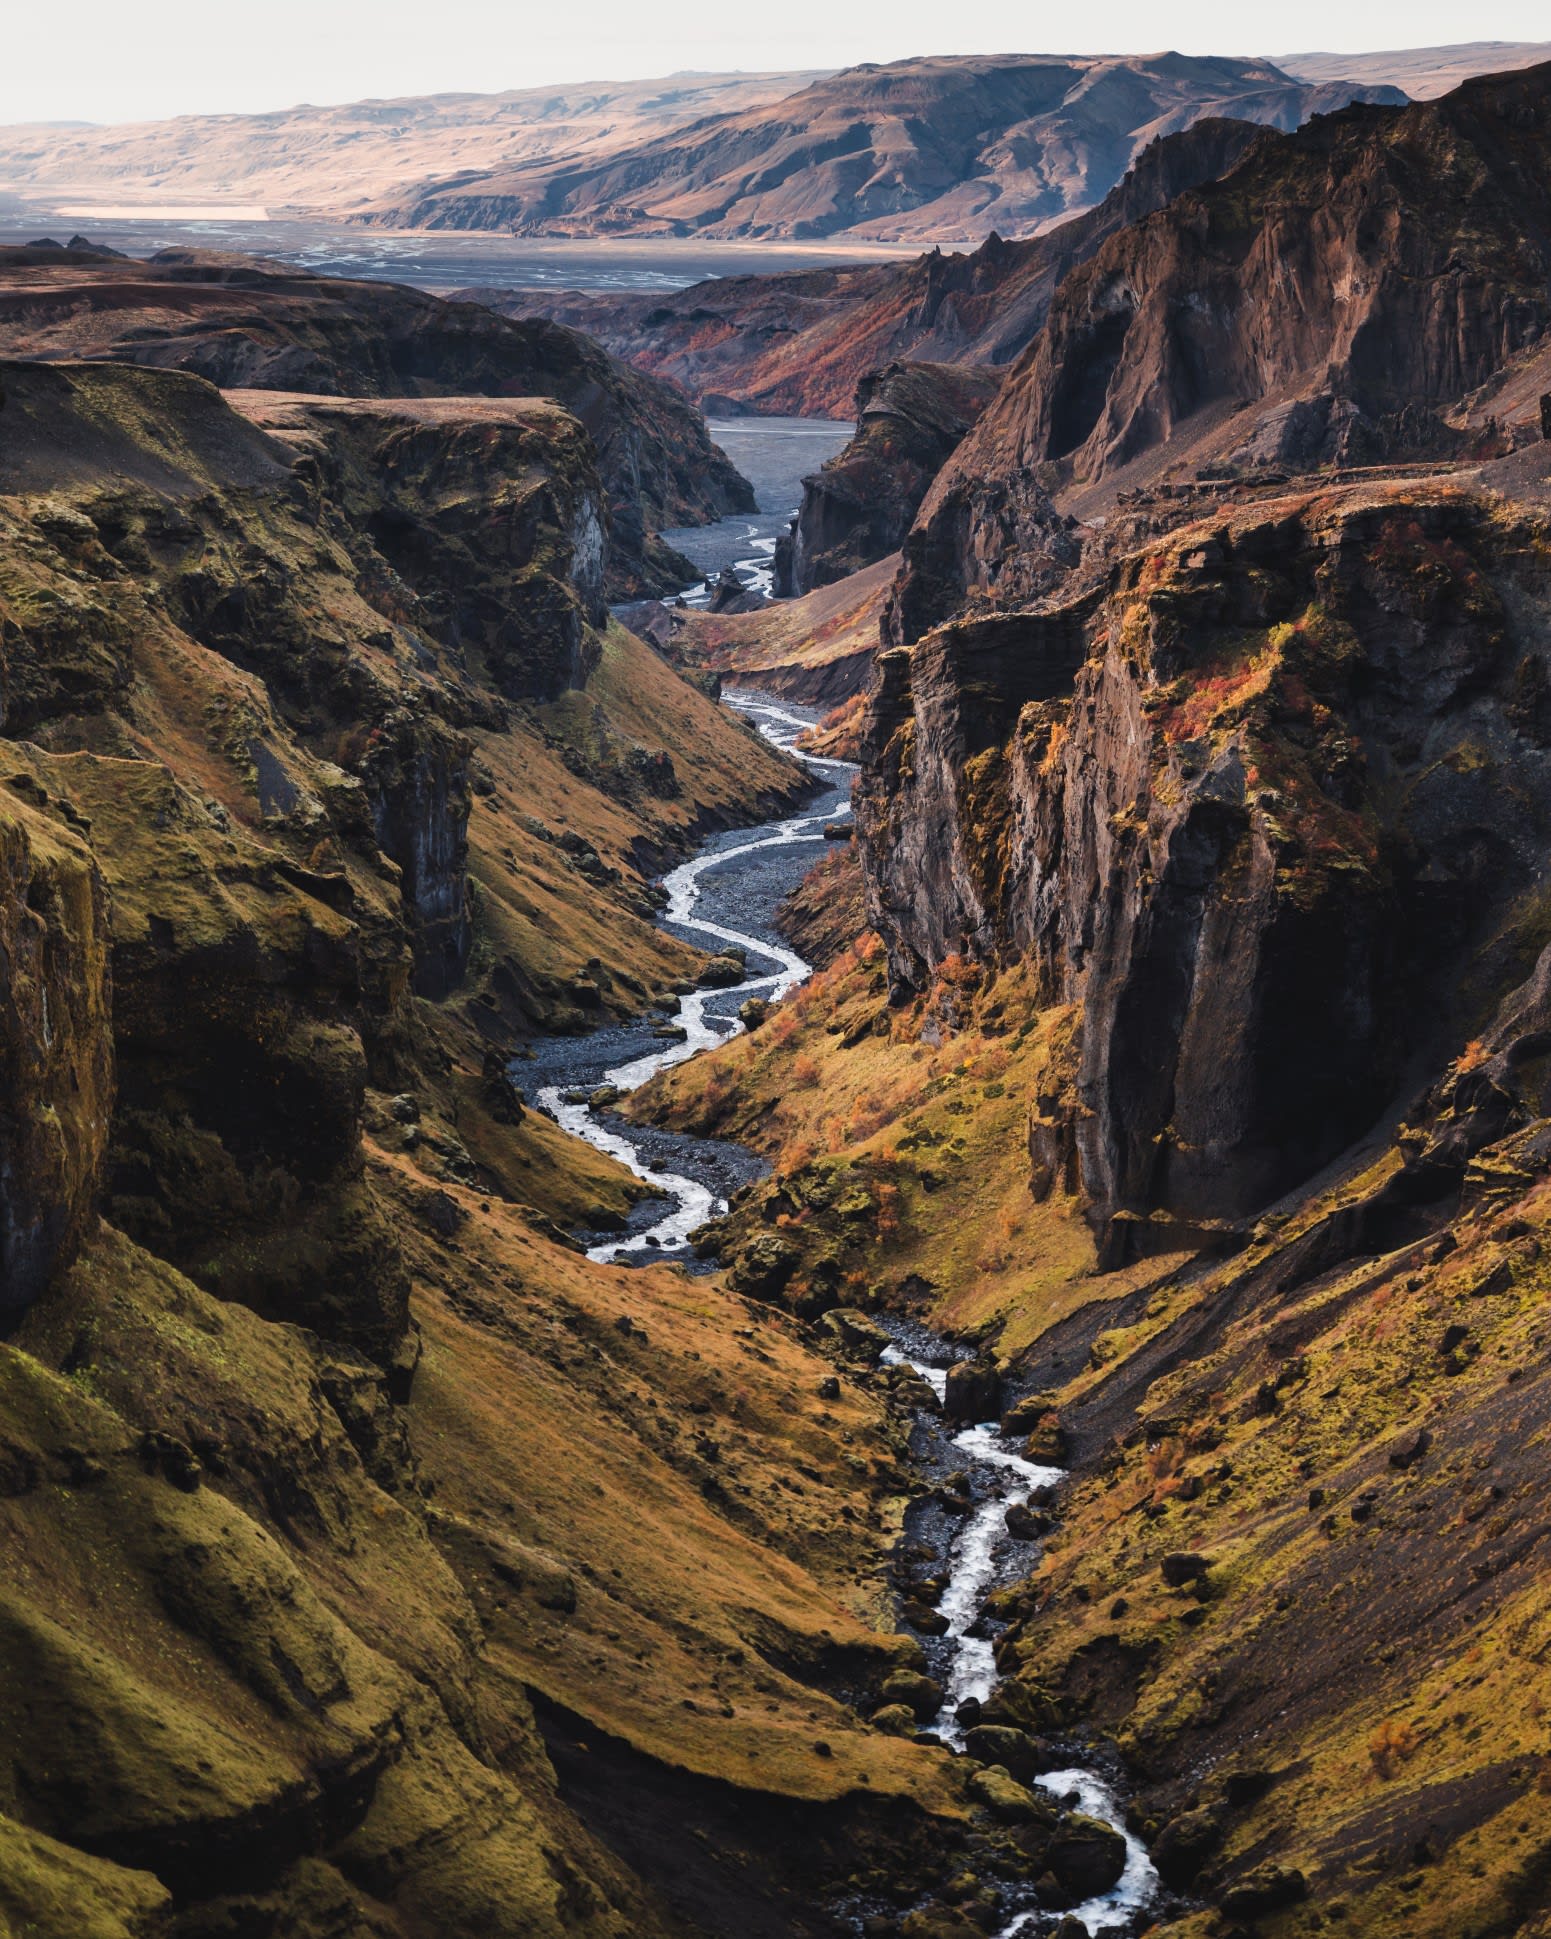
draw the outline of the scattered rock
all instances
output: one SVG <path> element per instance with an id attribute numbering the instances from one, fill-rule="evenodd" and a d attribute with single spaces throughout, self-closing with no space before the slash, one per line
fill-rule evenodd
<path id="1" fill-rule="evenodd" d="M 905 1621 L 920 1634 L 939 1636 L 946 1633 L 949 1626 L 947 1617 L 921 1600 L 910 1599 L 903 1604 L 902 1613 Z"/>
<path id="2" fill-rule="evenodd" d="M 1032 1541 L 1047 1533 L 1052 1525 L 1052 1517 L 1040 1510 L 1033 1509 L 1023 1503 L 1012 1503 L 1006 1508 L 1005 1521 L 1008 1532 L 1015 1540 Z"/>
<path id="3" fill-rule="evenodd" d="M 840 1400 L 842 1396 L 842 1391 L 839 1379 L 835 1376 L 831 1375 L 825 1377 L 819 1382 L 817 1390 L 818 1395 L 821 1399 L 832 1402 Z"/>

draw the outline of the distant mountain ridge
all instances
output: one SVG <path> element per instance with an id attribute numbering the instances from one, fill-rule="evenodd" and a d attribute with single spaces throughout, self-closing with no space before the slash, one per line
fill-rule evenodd
<path id="1" fill-rule="evenodd" d="M 1415 100 L 1434 99 L 1477 75 L 1514 71 L 1551 60 L 1551 41 L 1533 42 L 1476 41 L 1453 46 L 1383 51 L 1357 54 L 1309 53 L 1274 57 L 1279 68 L 1301 80 L 1320 83 L 1336 79 L 1399 87 Z"/>
<path id="2" fill-rule="evenodd" d="M 337 213 L 404 190 L 418 180 L 479 171 L 541 156 L 578 158 L 684 125 L 706 115 L 775 100 L 812 81 L 824 70 L 768 73 L 697 73 L 622 82 L 592 82 L 489 93 L 457 92 L 319 106 L 306 104 L 262 114 L 193 115 L 146 123 L 107 125 L 49 123 L 0 127 L 0 188 L 21 192 L 88 193 L 154 202 L 233 199 L 278 208 L 322 208 Z"/>
<path id="3" fill-rule="evenodd" d="M 994 233 L 972 253 L 928 252 L 915 258 L 760 275 L 715 277 L 667 295 L 469 289 L 460 295 L 510 316 L 543 315 L 594 335 L 626 363 L 670 381 L 710 412 L 853 416 L 856 387 L 875 369 L 896 360 L 999 365 L 1011 363 L 1040 328 L 1060 280 L 1116 231 L 1161 207 L 1177 194 L 1225 172 L 1264 131 L 1245 121 L 1212 118 L 1152 143 L 1099 206 L 1034 238 L 1010 242 Z"/>
<path id="4" fill-rule="evenodd" d="M 778 102 L 727 113 L 581 161 L 550 159 L 436 183 L 379 205 L 367 218 L 388 227 L 512 230 L 525 236 L 642 236 L 926 243 L 1034 233 L 1102 200 L 1145 146 L 1206 116 L 1229 117 L 1287 130 L 1356 99 L 1402 105 L 1400 90 L 1338 81 L 1301 83 L 1266 61 L 1163 54 L 1131 57 L 979 56 L 928 57 L 846 69 Z"/>

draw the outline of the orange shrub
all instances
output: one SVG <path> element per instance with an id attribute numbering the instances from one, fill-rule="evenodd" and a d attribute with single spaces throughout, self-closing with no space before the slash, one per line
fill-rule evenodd
<path id="1" fill-rule="evenodd" d="M 1401 1767 L 1415 1752 L 1420 1741 L 1415 1727 L 1403 1719 L 1391 1718 L 1381 1723 L 1369 1737 L 1368 1752 L 1375 1774 L 1382 1780 L 1392 1779 Z"/>

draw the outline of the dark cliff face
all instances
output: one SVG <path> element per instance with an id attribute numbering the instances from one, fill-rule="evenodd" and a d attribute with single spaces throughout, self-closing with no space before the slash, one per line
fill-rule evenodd
<path id="1" fill-rule="evenodd" d="M 842 452 L 804 482 L 803 500 L 790 536 L 782 541 L 776 556 L 776 588 L 779 596 L 798 596 L 848 576 L 898 549 L 934 476 L 996 393 L 998 378 L 995 372 L 962 365 L 893 363 L 863 379 L 854 402 L 858 430 Z"/>
<path id="2" fill-rule="evenodd" d="M 213 1288 L 271 1314 L 300 1314 L 387 1355 L 404 1328 L 407 1280 L 359 1176 L 361 1116 L 369 1059 L 391 1066 L 407 986 L 441 997 L 459 983 L 471 941 L 466 837 L 471 804 L 470 728 L 500 722 L 506 694 L 551 701 L 583 682 L 596 657 L 604 565 L 602 495 L 586 433 L 555 406 L 474 400 L 320 406 L 263 394 L 247 399 L 268 433 L 197 378 L 127 369 L 9 364 L 4 375 L 7 576 L 0 590 L 5 730 L 50 752 L 13 751 L 15 807 L 5 853 L 18 898 L 4 938 L 10 985 L 4 1234 L 9 1302 L 26 1304 L 69 1250 L 93 1194 L 106 1186 L 117 1222 Z M 147 749 L 185 749 L 189 730 L 166 715 L 198 652 L 226 671 L 203 698 L 205 789 L 227 765 L 244 778 L 263 826 L 302 860 L 242 833 L 220 804 L 174 783 Z M 39 487 L 95 476 L 78 502 Z M 111 955 L 102 907 L 112 893 Z"/>
<path id="3" fill-rule="evenodd" d="M 1069 270 L 1092 255 L 1108 236 L 1231 166 L 1261 131 L 1253 122 L 1212 117 L 1151 141 L 1099 205 L 1034 238 L 1009 241 L 994 232 L 981 246 L 963 253 L 934 250 L 911 261 L 865 264 L 761 276 L 719 278 L 661 297 L 478 290 L 464 293 L 509 316 L 546 315 L 596 335 L 617 357 L 673 383 L 708 409 L 847 417 L 856 387 L 875 369 L 894 360 L 1001 365 L 1014 361 L 1041 327 L 1055 291 Z"/>
<path id="4" fill-rule="evenodd" d="M 1462 966 L 1511 901 L 1533 884 L 1548 833 L 1545 614 L 1538 517 L 1503 518 L 1467 494 L 1393 491 L 1284 501 L 1199 524 L 1118 565 L 1098 592 L 1039 612 L 961 623 L 883 658 L 859 807 L 871 907 L 900 987 L 919 987 L 950 953 L 1033 959 L 1046 1001 L 1082 1005 L 1070 1094 L 1040 1100 L 1033 1136 L 1036 1175 L 1045 1185 L 1074 1168 L 1109 1262 L 1241 1219 L 1306 1177 L 1378 1115 L 1411 1052 L 1449 1010 Z"/>
<path id="5" fill-rule="evenodd" d="M 0 1327 L 33 1301 L 75 1249 L 90 1214 L 106 1147 L 114 1087 L 107 891 L 82 831 L 49 807 L 49 799 L 26 764 L 8 760 L 0 770 Z"/>
<path id="6" fill-rule="evenodd" d="M 1192 189 L 1113 235 L 1063 282 L 1043 330 L 1010 373 L 996 402 L 937 479 L 909 543 L 890 636 L 905 641 L 950 615 L 968 594 L 1022 598 L 1030 587 L 1017 555 L 1042 546 L 1042 517 L 1004 509 L 1036 473 L 1048 488 L 1096 486 L 1152 465 L 1166 444 L 1170 465 L 1230 478 L 1451 454 L 1458 441 L 1441 416 L 1541 339 L 1550 320 L 1551 184 L 1546 131 L 1551 124 L 1551 68 L 1468 83 L 1450 97 L 1400 110 L 1354 107 L 1288 135 L 1262 134 L 1223 178 Z"/>
<path id="7" fill-rule="evenodd" d="M 620 364 L 578 331 L 537 319 L 516 322 L 469 303 L 453 303 L 404 287 L 286 272 L 245 258 L 170 250 L 150 263 L 100 262 L 64 251 L 40 264 L 36 252 L 0 251 L 0 353 L 31 357 L 102 358 L 198 374 L 221 386 L 350 398 L 479 396 L 553 399 L 572 413 L 593 439 L 611 516 L 610 591 L 616 598 L 668 592 L 694 576 L 655 536 L 660 529 L 706 522 L 753 506 L 752 490 L 710 440 L 701 417 L 671 387 Z"/>

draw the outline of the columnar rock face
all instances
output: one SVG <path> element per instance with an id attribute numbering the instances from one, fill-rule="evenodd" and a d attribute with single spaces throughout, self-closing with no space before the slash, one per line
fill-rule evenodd
<path id="1" fill-rule="evenodd" d="M 53 798 L 28 767 L 0 753 L 0 1326 L 31 1302 L 75 1251 L 100 1186 L 113 1100 L 114 1075 L 107 897 L 103 880 L 68 802 Z"/>
<path id="2" fill-rule="evenodd" d="M 1506 517 L 1463 493 L 1399 489 L 1284 500 L 1199 523 L 1116 566 L 1099 591 L 1038 612 L 960 623 L 884 656 L 859 807 L 871 905 L 900 987 L 919 987 L 951 953 L 1031 956 L 1049 1001 L 1083 1006 L 1071 1096 L 1043 1113 L 1041 1175 L 1056 1176 L 1070 1151 L 1109 1260 L 1239 1219 L 1307 1176 L 1376 1114 L 1471 952 L 1535 878 L 1548 834 L 1547 596 L 1539 574 L 1540 519 Z"/>
<path id="3" fill-rule="evenodd" d="M 862 380 L 855 399 L 856 434 L 842 452 L 804 482 L 803 501 L 791 533 L 777 552 L 776 585 L 778 596 L 797 596 L 834 582 L 885 557 L 899 548 L 935 475 L 996 393 L 997 373 L 965 365 L 893 363 Z"/>

